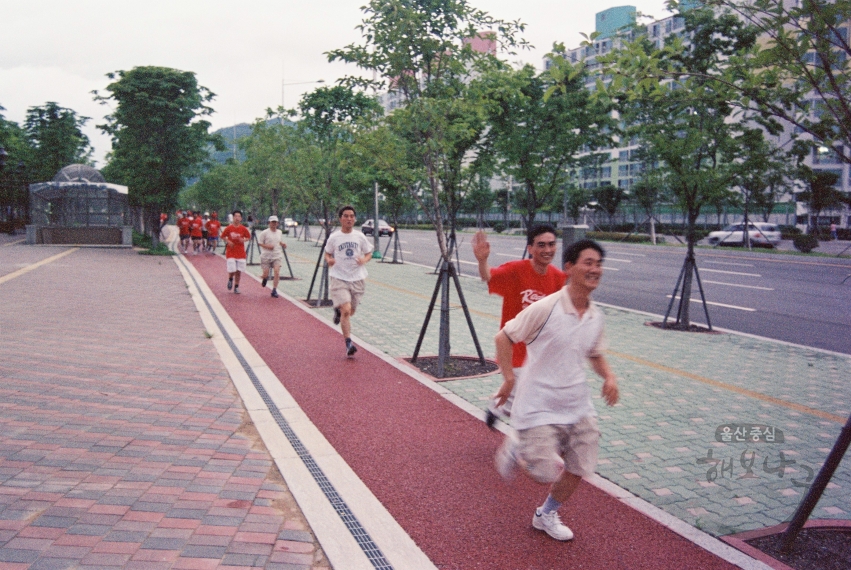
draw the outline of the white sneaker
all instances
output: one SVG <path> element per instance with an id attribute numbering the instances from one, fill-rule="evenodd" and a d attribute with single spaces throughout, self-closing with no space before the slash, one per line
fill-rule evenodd
<path id="1" fill-rule="evenodd" d="M 562 523 L 556 511 L 549 513 L 543 513 L 539 507 L 533 517 L 532 524 L 534 528 L 545 532 L 554 539 L 561 541 L 567 541 L 572 539 L 574 535 L 570 528 Z"/>
<path id="2" fill-rule="evenodd" d="M 513 437 L 509 435 L 505 439 L 502 446 L 498 450 L 495 457 L 495 463 L 496 469 L 502 478 L 508 482 L 513 481 L 517 473 L 518 464 L 516 456 L 516 443 Z"/>

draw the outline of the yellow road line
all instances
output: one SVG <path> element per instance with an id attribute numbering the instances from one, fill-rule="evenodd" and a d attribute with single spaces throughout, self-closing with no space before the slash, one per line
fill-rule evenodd
<path id="1" fill-rule="evenodd" d="M 5 246 L 9 246 L 25 242 L 26 241 L 25 237 L 24 239 L 22 239 L 11 242 L 2 245 L 5 247 Z"/>
<path id="2" fill-rule="evenodd" d="M 622 353 L 607 351 L 607 354 L 634 362 L 655 369 L 673 374 L 726 390 L 780 406 L 799 412 L 811 415 L 842 424 L 846 424 L 847 418 L 777 398 L 733 385 L 718 381 L 695 374 Z"/>
<path id="3" fill-rule="evenodd" d="M 27 266 L 4 276 L 0 277 L 0 284 L 2 284 L 29 272 L 39 267 L 50 263 L 68 255 L 78 250 L 80 248 L 73 248 L 63 252 Z"/>

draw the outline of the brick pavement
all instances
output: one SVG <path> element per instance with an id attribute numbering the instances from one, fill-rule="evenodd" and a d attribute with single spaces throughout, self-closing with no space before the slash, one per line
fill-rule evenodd
<path id="1" fill-rule="evenodd" d="M 140 256 L 129 250 L 81 249 L 0 285 L 0 439 L 0 568 L 212 568 L 217 566 L 320 569 L 328 567 L 326 559 L 250 421 L 211 342 L 206 337 L 198 315 L 177 268 L 170 258 Z M 54 254 L 62 248 L 31 248 L 14 245 L 0 248 L 0 276 Z"/>
<path id="2" fill-rule="evenodd" d="M 603 433 L 598 472 L 606 478 L 691 525 L 717 536 L 778 524 L 789 519 L 805 493 L 809 470 L 818 471 L 851 410 L 851 357 L 736 334 L 692 335 L 659 330 L 645 325 L 650 317 L 606 306 L 607 330 L 611 347 L 610 362 L 622 381 L 622 402 L 612 409 L 597 401 Z M 368 266 L 367 292 L 353 320 L 353 333 L 394 357 L 411 356 L 434 285 L 430 267 L 385 264 L 372 261 Z M 480 280 L 463 278 L 462 283 L 480 341 L 487 357 L 493 356 L 493 336 L 497 333 L 500 297 L 490 296 Z M 846 457 L 812 516 L 821 519 L 848 519 L 851 515 L 851 458 Z M 785 444 L 722 443 L 714 440 L 718 425 L 735 422 L 776 426 L 785 433 Z M 294 271 L 302 280 L 284 282 L 279 289 L 297 298 L 305 298 L 320 248 L 289 238 L 288 254 Z M 481 378 L 443 382 L 443 386 L 482 409 L 501 382 L 499 374 Z M 451 340 L 453 355 L 476 353 L 457 303 L 451 314 Z M 437 354 L 437 319 L 434 315 L 421 354 Z M 330 320 L 331 308 L 317 309 Z M 713 463 L 705 463 L 711 450 Z"/>

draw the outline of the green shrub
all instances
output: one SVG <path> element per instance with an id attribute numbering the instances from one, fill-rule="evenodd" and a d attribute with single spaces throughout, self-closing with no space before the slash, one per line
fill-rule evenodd
<path id="1" fill-rule="evenodd" d="M 152 241 L 151 237 L 144 234 L 138 232 L 134 229 L 132 233 L 132 244 L 137 247 L 148 248 L 152 247 Z"/>
<path id="2" fill-rule="evenodd" d="M 780 224 L 779 228 L 781 232 L 781 238 L 785 240 L 793 240 L 797 236 L 802 234 L 801 230 L 795 226 L 781 225 Z"/>
<path id="3" fill-rule="evenodd" d="M 819 246 L 819 241 L 814 235 L 806 234 L 802 234 L 800 235 L 796 235 L 793 239 L 793 244 L 796 249 L 804 253 L 808 253 Z"/>
<path id="4" fill-rule="evenodd" d="M 607 232 L 594 231 L 585 233 L 587 238 L 600 241 L 611 241 L 629 243 L 651 243 L 651 236 L 648 234 L 644 234 L 634 233 L 630 235 L 626 233 L 614 232 Z M 657 243 L 665 243 L 664 239 L 661 235 L 657 235 Z"/>
<path id="5" fill-rule="evenodd" d="M 169 256 L 175 255 L 175 253 L 167 247 L 164 243 L 160 242 L 155 248 L 150 248 L 139 251 L 139 254 L 144 255 Z"/>
<path id="6" fill-rule="evenodd" d="M 493 230 L 497 233 L 502 233 L 506 228 L 505 224 L 502 222 L 495 222 L 492 226 Z"/>

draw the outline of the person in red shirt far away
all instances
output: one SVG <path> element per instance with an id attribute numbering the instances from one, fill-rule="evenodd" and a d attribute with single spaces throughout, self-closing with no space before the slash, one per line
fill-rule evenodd
<path id="1" fill-rule="evenodd" d="M 207 239 L 207 251 L 215 253 L 218 244 L 221 228 L 221 224 L 218 218 L 217 212 L 213 211 L 211 215 L 211 219 L 207 222 L 207 230 L 208 234 Z"/>
<path id="2" fill-rule="evenodd" d="M 250 240 L 251 235 L 248 229 L 242 225 L 242 212 L 236 209 L 232 214 L 234 221 L 223 230 L 222 235 L 225 245 L 225 249 L 228 277 L 227 289 L 232 290 L 236 294 L 240 294 L 239 287 L 241 273 L 246 270 L 246 256 L 245 243 Z"/>
<path id="3" fill-rule="evenodd" d="M 472 241 L 473 252 L 477 260 L 481 279 L 487 283 L 489 292 L 503 297 L 503 301 L 500 328 L 532 303 L 560 290 L 565 282 L 565 273 L 551 264 L 556 253 L 557 245 L 556 229 L 550 224 L 540 224 L 534 226 L 527 234 L 527 243 L 528 259 L 510 261 L 492 269 L 487 263 L 491 248 L 484 231 L 477 232 Z M 513 398 L 513 394 L 502 407 L 497 408 L 492 401 L 486 413 L 486 422 L 489 428 L 494 429 L 496 419 L 500 416 L 506 417 L 510 415 Z M 513 345 L 512 365 L 517 375 L 526 358 L 526 347 L 524 343 L 519 342 Z"/>

